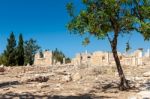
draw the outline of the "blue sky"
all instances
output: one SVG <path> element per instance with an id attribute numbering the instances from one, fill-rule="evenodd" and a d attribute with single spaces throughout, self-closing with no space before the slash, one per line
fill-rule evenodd
<path id="1" fill-rule="evenodd" d="M 110 51 L 110 47 L 108 41 L 106 40 L 96 40 L 95 38 L 91 38 L 91 43 L 87 46 L 86 47 L 82 46 L 82 42 L 83 38 L 77 35 L 70 34 L 67 30 L 65 26 L 69 20 L 69 17 L 65 8 L 66 3 L 71 0 L 0 0 L 0 49 L 0 53 L 2 53 L 6 47 L 7 41 L 7 39 L 12 31 L 13 31 L 16 36 L 16 39 L 18 39 L 19 32 L 23 34 L 25 40 L 28 40 L 29 38 L 33 38 L 37 40 L 37 42 L 42 48 L 43 49 L 48 49 L 53 50 L 57 48 L 63 51 L 66 55 L 70 57 L 74 57 L 75 53 L 82 52 L 86 50 L 90 52 L 101 50 L 104 51 Z M 150 47 L 150 42 L 144 42 L 142 36 L 135 32 L 132 36 L 130 42 L 131 42 L 132 50 L 134 50 L 138 48 L 142 48 L 146 49 Z M 124 52 L 125 50 L 125 44 L 129 36 L 126 38 L 119 38 L 119 42 L 118 49 L 119 51 Z M 75 2 L 78 7 L 82 5 L 80 5 L 80 0 L 75 0 Z"/>

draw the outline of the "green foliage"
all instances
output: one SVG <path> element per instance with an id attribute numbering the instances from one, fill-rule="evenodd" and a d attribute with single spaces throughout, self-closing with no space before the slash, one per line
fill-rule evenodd
<path id="1" fill-rule="evenodd" d="M 67 10 L 70 15 L 70 16 L 74 16 L 74 14 L 73 3 L 68 3 L 66 6 Z"/>
<path id="2" fill-rule="evenodd" d="M 18 65 L 20 66 L 27 65 L 29 63 L 31 65 L 33 64 L 34 58 L 35 53 L 41 48 L 36 44 L 36 40 L 30 39 L 29 40 L 24 42 L 22 34 L 19 35 L 19 39 L 17 48 L 16 46 L 16 42 L 15 37 L 13 33 L 13 31 L 10 35 L 9 39 L 8 40 L 7 39 L 8 43 L 6 47 L 6 49 L 0 56 L 0 64 L 2 64 L 6 66 L 14 66 Z"/>
<path id="3" fill-rule="evenodd" d="M 32 65 L 34 60 L 34 56 L 39 49 L 40 49 L 39 45 L 36 44 L 36 40 L 30 39 L 27 41 L 25 41 L 24 46 L 24 52 L 25 60 L 25 64 L 26 66 L 29 62 L 30 65 Z"/>
<path id="4" fill-rule="evenodd" d="M 116 32 L 120 35 L 121 34 L 125 35 L 126 34 L 131 33 L 131 31 L 135 31 L 139 32 L 144 36 L 145 40 L 150 40 L 150 0 L 82 0 L 82 1 L 85 6 L 86 7 L 82 10 L 76 16 L 73 12 L 74 10 L 73 3 L 68 3 L 67 9 L 69 13 L 72 18 L 70 22 L 68 23 L 67 27 L 69 31 L 76 34 L 85 35 L 88 33 L 95 36 L 95 37 L 99 39 L 103 39 L 109 36 L 111 38 L 108 38 L 112 41 L 114 36 L 114 32 Z"/>
<path id="5" fill-rule="evenodd" d="M 7 61 L 6 60 L 6 65 L 9 66 L 15 66 L 16 64 L 16 42 L 15 37 L 13 33 L 13 31 L 10 35 L 9 39 L 7 41 L 8 43 L 5 51 L 4 52 L 4 56 L 2 57 L 5 57 Z"/>
<path id="6" fill-rule="evenodd" d="M 44 56 L 42 50 L 40 50 L 39 53 L 40 58 L 43 58 Z"/>
<path id="7" fill-rule="evenodd" d="M 71 59 L 70 58 L 66 58 L 65 60 L 66 64 L 69 63 L 71 63 Z"/>
<path id="8" fill-rule="evenodd" d="M 63 61 L 64 58 L 66 63 L 70 63 L 71 61 L 72 60 L 68 57 L 66 57 L 64 53 L 56 48 L 52 53 L 53 55 L 53 63 L 55 59 L 56 64 L 58 62 L 60 62 L 62 65 Z"/>
<path id="9" fill-rule="evenodd" d="M 126 45 L 126 52 L 128 52 L 131 48 L 129 42 L 127 42 Z"/>
<path id="10" fill-rule="evenodd" d="M 88 45 L 90 43 L 89 38 L 86 37 L 82 43 L 84 46 Z"/>
<path id="11" fill-rule="evenodd" d="M 23 66 L 24 64 L 24 43 L 22 34 L 19 35 L 19 40 L 17 50 L 17 63 L 19 66 Z"/>
<path id="12" fill-rule="evenodd" d="M 0 57 L 0 65 L 5 65 L 5 67 L 7 63 L 7 59 L 5 55 L 3 54 L 1 54 Z"/>
<path id="13" fill-rule="evenodd" d="M 65 56 L 63 52 L 58 50 L 57 48 L 52 52 L 53 56 L 53 60 L 55 60 L 57 62 L 63 63 L 63 58 L 65 58 Z"/>

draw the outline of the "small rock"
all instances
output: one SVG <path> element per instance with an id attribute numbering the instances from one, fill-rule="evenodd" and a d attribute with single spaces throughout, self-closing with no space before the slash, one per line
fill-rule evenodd
<path id="1" fill-rule="evenodd" d="M 5 72 L 5 71 L 4 67 L 0 67 L 0 72 Z"/>
<path id="2" fill-rule="evenodd" d="M 150 99 L 150 91 L 142 91 L 138 93 L 137 94 L 137 99 Z"/>
<path id="3" fill-rule="evenodd" d="M 50 79 L 48 78 L 50 77 L 40 76 L 34 79 L 36 80 L 34 81 L 39 82 L 46 82 Z"/>
<path id="4" fill-rule="evenodd" d="M 0 67 L 4 67 L 3 63 L 1 66 L 0 64 Z"/>
<path id="5" fill-rule="evenodd" d="M 150 77 L 150 72 L 147 72 L 143 73 L 143 76 L 146 77 Z"/>
<path id="6" fill-rule="evenodd" d="M 39 89 L 48 87 L 50 86 L 46 83 L 39 83 L 38 85 L 37 83 L 37 88 L 39 88 Z"/>
<path id="7" fill-rule="evenodd" d="M 60 82 L 59 84 L 56 84 L 56 87 L 61 87 L 61 86 Z"/>
<path id="8" fill-rule="evenodd" d="M 90 93 L 91 89 L 89 88 L 84 88 L 84 89 L 83 93 L 87 94 Z"/>
<path id="9" fill-rule="evenodd" d="M 83 77 L 78 73 L 77 73 L 73 75 L 73 81 L 76 81 L 81 79 Z"/>
<path id="10" fill-rule="evenodd" d="M 43 76 L 37 76 L 33 77 L 22 77 L 21 80 L 22 83 L 33 82 L 41 82 L 39 83 L 43 82 L 47 82 L 49 79 L 49 77 Z"/>
<path id="11" fill-rule="evenodd" d="M 30 66 L 29 62 L 26 66 Z"/>
<path id="12" fill-rule="evenodd" d="M 134 80 L 137 81 L 143 81 L 143 77 L 134 77 Z"/>
<path id="13" fill-rule="evenodd" d="M 137 97 L 135 96 L 129 96 L 128 99 L 137 99 Z"/>
<path id="14" fill-rule="evenodd" d="M 4 88 L 3 90 L 5 91 L 11 89 L 9 88 Z"/>
<path id="15" fill-rule="evenodd" d="M 62 80 L 64 82 L 68 82 L 72 81 L 72 79 L 71 75 L 67 75 L 63 77 Z"/>

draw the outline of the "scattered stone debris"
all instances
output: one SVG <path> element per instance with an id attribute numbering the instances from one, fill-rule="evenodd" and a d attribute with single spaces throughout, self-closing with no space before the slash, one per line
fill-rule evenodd
<path id="1" fill-rule="evenodd" d="M 43 83 L 45 82 L 37 84 L 37 86 L 39 89 L 48 87 L 51 86 L 47 83 Z"/>
<path id="2" fill-rule="evenodd" d="M 39 67 L 37 66 L 9 67 L 0 67 L 0 69 L 5 69 L 4 74 L 5 75 L 0 75 L 0 99 L 2 95 L 9 95 L 6 93 L 12 92 L 11 96 L 13 95 L 12 94 L 20 96 L 20 95 L 24 95 L 25 92 L 27 94 L 25 95 L 34 96 L 39 96 L 38 98 L 42 99 L 44 97 L 40 97 L 45 95 L 44 99 L 57 95 L 58 96 L 78 96 L 87 95 L 90 97 L 95 97 L 89 99 L 109 99 L 107 98 L 114 99 L 143 99 L 141 98 L 148 99 L 150 96 L 149 97 L 150 83 L 150 79 L 149 70 L 150 66 L 144 67 L 146 68 L 136 67 L 137 68 L 130 66 L 132 67 L 123 67 L 124 70 L 127 75 L 126 78 L 131 82 L 129 82 L 132 87 L 133 85 L 135 89 L 130 90 L 128 91 L 124 91 L 122 92 L 118 90 L 119 78 L 120 77 L 116 76 L 115 77 L 116 71 L 112 70 L 112 67 L 106 66 L 100 67 L 102 66 L 96 67 L 98 66 L 83 66 L 82 68 L 73 66 L 73 65 L 68 66 L 62 65 L 64 66 L 43 66 Z M 72 98 L 75 99 L 83 99 L 81 98 L 75 97 L 77 98 Z M 131 73 L 128 72 L 133 72 Z M 15 82 L 12 81 L 17 81 Z"/>
<path id="3" fill-rule="evenodd" d="M 0 67 L 4 67 L 3 63 L 1 66 L 0 64 Z"/>
<path id="4" fill-rule="evenodd" d="M 150 72 L 147 72 L 143 73 L 143 76 L 146 77 L 150 77 Z"/>
<path id="5" fill-rule="evenodd" d="M 137 99 L 150 99 L 150 91 L 139 91 L 141 92 L 137 93 Z"/>
<path id="6" fill-rule="evenodd" d="M 0 67 L 0 72 L 5 72 L 5 68 L 4 67 Z"/>
<path id="7" fill-rule="evenodd" d="M 25 83 L 32 82 L 40 82 L 38 83 L 47 82 L 49 79 L 49 77 L 43 76 L 36 76 L 32 77 L 25 77 L 21 79 L 21 82 Z"/>
<path id="8" fill-rule="evenodd" d="M 26 66 L 30 66 L 29 62 Z"/>
<path id="9" fill-rule="evenodd" d="M 65 75 L 62 79 L 63 82 L 68 82 L 72 81 L 72 79 L 71 75 Z"/>
<path id="10" fill-rule="evenodd" d="M 77 73 L 73 75 L 73 81 L 77 81 L 81 79 L 83 77 L 78 73 Z"/>

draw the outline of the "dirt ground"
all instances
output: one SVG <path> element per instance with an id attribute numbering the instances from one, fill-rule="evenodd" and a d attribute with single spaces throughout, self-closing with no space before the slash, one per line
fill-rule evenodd
<path id="1" fill-rule="evenodd" d="M 112 66 L 113 67 L 107 66 L 103 67 L 97 66 L 77 66 L 67 65 L 64 65 L 60 66 L 47 66 L 49 67 L 41 66 L 34 66 L 12 67 L 4 67 L 5 71 L 4 72 L 0 72 L 0 99 L 138 99 L 136 98 L 132 98 L 137 95 L 140 91 L 147 90 L 148 86 L 144 85 L 149 82 L 150 76 L 150 75 L 144 75 L 144 73 L 149 72 L 150 68 L 150 66 L 140 66 L 132 67 L 134 66 L 129 67 L 125 66 L 123 67 L 126 77 L 129 81 L 130 85 L 133 89 L 126 91 L 120 91 L 118 90 L 119 78 L 117 74 L 116 68 Z"/>

